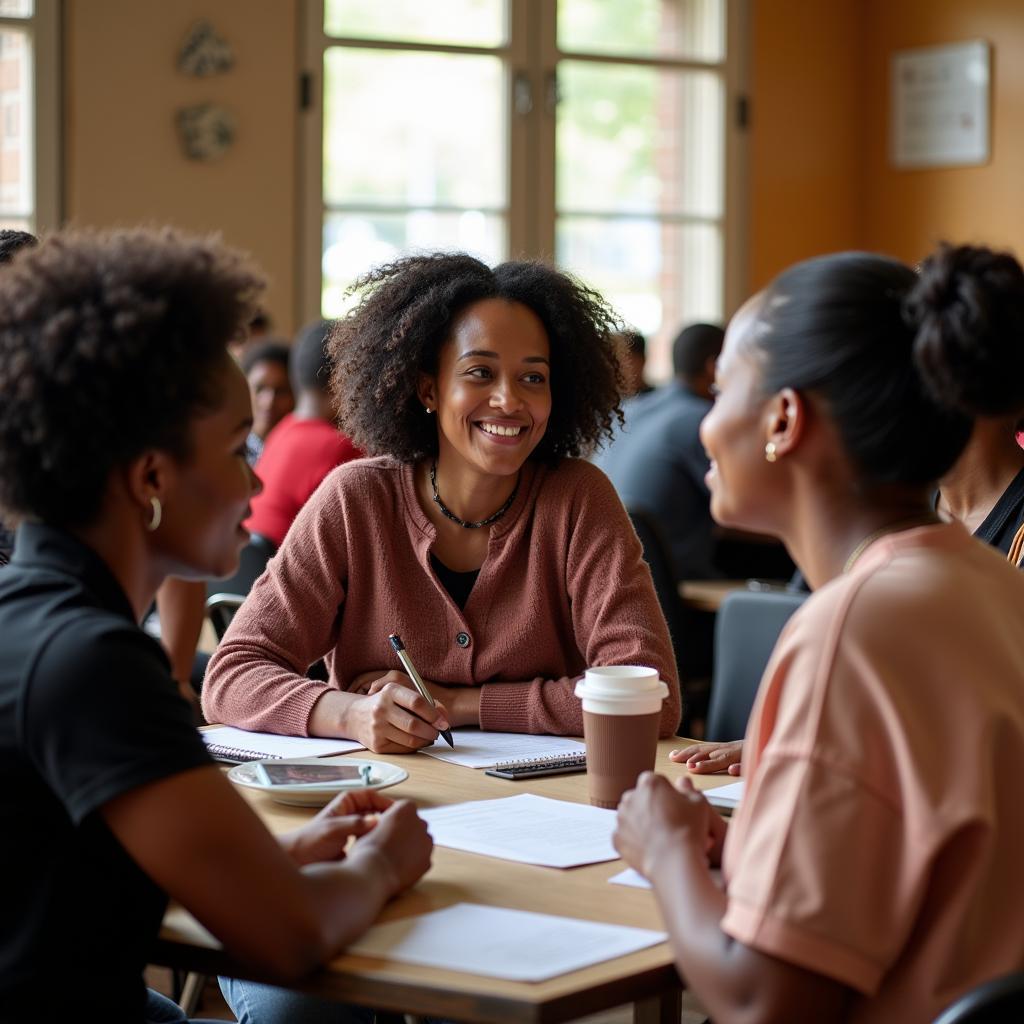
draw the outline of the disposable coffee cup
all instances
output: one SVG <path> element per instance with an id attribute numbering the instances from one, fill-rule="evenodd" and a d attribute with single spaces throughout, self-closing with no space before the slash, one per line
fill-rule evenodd
<path id="1" fill-rule="evenodd" d="M 660 680 L 657 670 L 641 666 L 604 666 L 588 669 L 576 686 L 575 693 L 582 701 L 590 804 L 607 808 L 616 808 L 624 792 L 632 788 L 641 772 L 654 769 L 662 704 L 669 692 L 667 684 Z"/>

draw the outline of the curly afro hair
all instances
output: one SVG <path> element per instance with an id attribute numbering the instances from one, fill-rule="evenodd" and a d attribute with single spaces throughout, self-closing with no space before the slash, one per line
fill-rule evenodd
<path id="1" fill-rule="evenodd" d="M 622 419 L 619 401 L 624 384 L 612 334 L 619 325 L 603 298 L 566 274 L 539 262 L 511 261 L 492 268 L 467 254 L 439 253 L 406 257 L 376 269 L 357 283 L 356 289 L 367 289 L 359 305 L 333 327 L 328 343 L 333 365 L 332 383 L 339 404 L 342 427 L 358 446 L 373 454 L 387 454 L 408 463 L 438 452 L 435 420 L 426 416 L 416 394 L 419 375 L 437 373 L 439 349 L 449 337 L 456 317 L 473 303 L 495 297 L 527 306 L 542 322 L 550 344 L 552 409 L 546 432 L 532 457 L 548 462 L 589 453 L 603 437 L 612 437 L 613 416 Z"/>
<path id="2" fill-rule="evenodd" d="M 149 449 L 162 449 L 181 459 L 189 456 L 190 424 L 197 413 L 218 407 L 226 346 L 248 321 L 263 282 L 240 255 L 222 248 L 215 239 L 188 237 L 168 229 L 157 231 L 137 229 L 103 233 L 77 232 L 54 235 L 10 264 L 0 276 L 0 507 L 17 518 L 34 518 L 59 526 L 87 526 L 97 518 L 111 472 Z"/>

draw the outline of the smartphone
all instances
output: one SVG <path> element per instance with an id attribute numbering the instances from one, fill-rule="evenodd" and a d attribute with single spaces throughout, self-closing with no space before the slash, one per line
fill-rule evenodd
<path id="1" fill-rule="evenodd" d="M 318 785 L 335 783 L 360 782 L 364 780 L 365 774 L 358 765 L 331 764 L 310 764 L 276 763 L 271 762 L 258 765 L 264 784 L 271 786 Z"/>

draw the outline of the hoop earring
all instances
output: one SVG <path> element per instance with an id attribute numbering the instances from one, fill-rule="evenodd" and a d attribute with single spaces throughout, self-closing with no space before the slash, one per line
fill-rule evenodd
<path id="1" fill-rule="evenodd" d="M 162 506 L 160 500 L 154 496 L 150 499 L 152 510 L 152 515 L 150 521 L 145 524 L 147 531 L 154 532 L 159 528 L 162 520 Z"/>
<path id="2" fill-rule="evenodd" d="M 773 463 L 777 461 L 777 451 L 776 444 L 770 441 L 766 443 L 764 451 L 766 462 Z"/>

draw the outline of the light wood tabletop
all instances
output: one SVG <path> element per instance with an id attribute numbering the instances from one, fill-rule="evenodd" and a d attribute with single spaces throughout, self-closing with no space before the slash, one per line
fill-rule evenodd
<path id="1" fill-rule="evenodd" d="M 747 580 L 714 579 L 712 580 L 683 580 L 678 585 L 678 591 L 683 602 L 686 606 L 703 611 L 716 612 L 728 594 L 747 587 Z"/>
<path id="2" fill-rule="evenodd" d="M 308 979 L 302 990 L 331 998 L 403 1013 L 473 1022 L 562 1022 L 627 1003 L 635 1003 L 634 1020 L 678 1023 L 681 988 L 668 945 L 663 944 L 539 983 L 514 982 L 454 971 L 446 971 L 381 959 L 341 955 Z M 608 879 L 623 869 L 621 860 L 560 871 L 436 847 L 431 869 L 418 885 L 388 905 L 380 920 L 390 921 L 465 902 L 533 911 L 581 919 L 662 930 L 663 926 L 651 891 L 609 884 Z M 411 799 L 423 807 L 531 793 L 574 802 L 587 802 L 586 774 L 563 775 L 513 782 L 488 776 L 482 771 L 449 764 L 424 755 L 391 756 L 361 753 L 355 754 L 401 765 L 409 772 L 409 779 L 387 791 L 388 796 Z M 179 906 L 168 910 L 152 961 L 166 966 L 259 979 L 257 975 L 233 962 L 210 934 Z M 241 790 L 272 832 L 288 831 L 309 818 L 315 811 L 278 804 L 263 794 Z M 668 760 L 668 751 L 687 742 L 678 737 L 660 742 L 656 769 L 672 778 L 686 771 Z M 735 780 L 726 776 L 690 776 L 699 787 L 708 788 Z"/>

